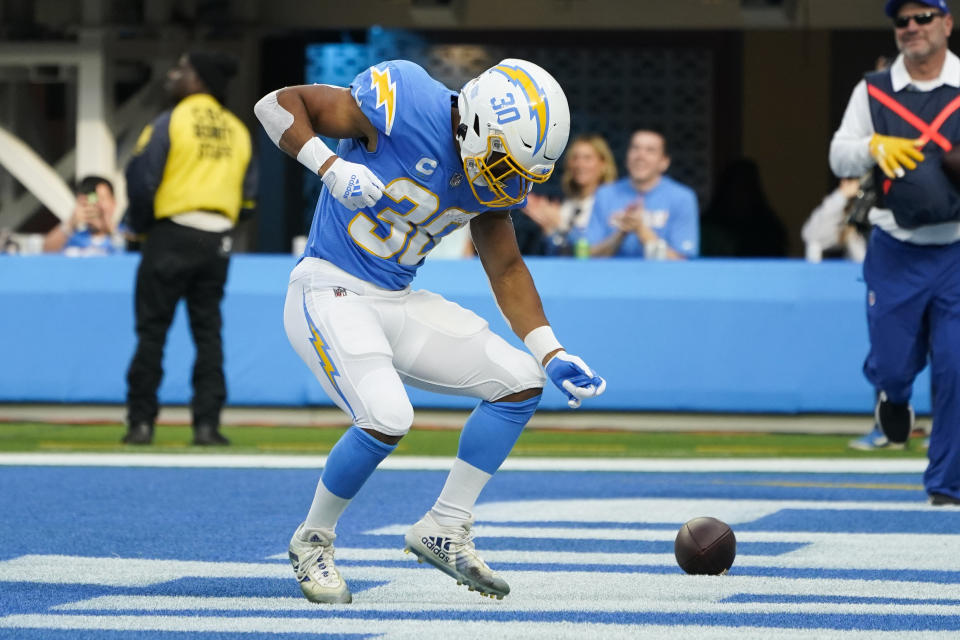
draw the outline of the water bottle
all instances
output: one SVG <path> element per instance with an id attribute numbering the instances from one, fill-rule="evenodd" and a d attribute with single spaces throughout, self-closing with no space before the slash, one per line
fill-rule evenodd
<path id="1" fill-rule="evenodd" d="M 585 230 L 581 228 L 575 227 L 570 230 L 569 236 L 570 242 L 573 248 L 573 254 L 576 259 L 586 259 L 590 257 L 590 243 L 586 237 Z"/>

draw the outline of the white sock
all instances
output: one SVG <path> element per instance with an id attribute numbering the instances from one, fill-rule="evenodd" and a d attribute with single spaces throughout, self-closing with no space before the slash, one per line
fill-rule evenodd
<path id="1" fill-rule="evenodd" d="M 458 458 L 454 463 L 439 497 L 430 511 L 437 523 L 443 526 L 455 526 L 472 519 L 472 510 L 481 492 L 492 475 L 481 470 Z"/>
<path id="2" fill-rule="evenodd" d="M 318 528 L 334 530 L 338 519 L 351 501 L 340 497 L 333 494 L 326 488 L 321 479 L 318 483 L 313 501 L 305 521 L 305 528 L 310 529 Z"/>

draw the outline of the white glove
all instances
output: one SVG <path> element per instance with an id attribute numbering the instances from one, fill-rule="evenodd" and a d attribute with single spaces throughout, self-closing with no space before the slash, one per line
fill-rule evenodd
<path id="1" fill-rule="evenodd" d="M 356 163 L 345 161 L 338 157 L 322 176 L 322 181 L 333 197 L 351 211 L 372 206 L 381 198 L 384 185 L 366 166 Z"/>
<path id="2" fill-rule="evenodd" d="M 606 385 L 606 381 L 591 370 L 581 358 L 569 354 L 562 349 L 548 361 L 545 367 L 546 372 L 554 384 L 564 392 L 568 399 L 568 407 L 573 408 L 579 408 L 583 399 L 598 396 L 604 392 Z"/>

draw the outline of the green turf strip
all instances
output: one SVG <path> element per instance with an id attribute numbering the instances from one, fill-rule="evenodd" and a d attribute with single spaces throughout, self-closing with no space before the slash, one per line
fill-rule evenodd
<path id="1" fill-rule="evenodd" d="M 767 434 L 750 433 L 548 430 L 531 430 L 524 432 L 513 451 L 512 456 L 559 457 L 635 457 L 676 458 L 699 457 L 921 457 L 926 455 L 918 438 L 904 451 L 883 450 L 863 453 L 846 447 L 851 438 L 847 435 Z M 153 444 L 149 446 L 130 446 L 119 443 L 125 428 L 117 424 L 69 425 L 61 424 L 0 422 L 0 452 L 74 451 L 93 452 L 197 452 L 299 454 L 325 455 L 343 432 L 343 428 L 282 427 L 278 426 L 227 426 L 222 431 L 232 442 L 232 446 L 223 448 L 190 447 L 191 431 L 187 426 L 158 426 Z M 459 430 L 415 429 L 399 443 L 396 454 L 453 456 L 457 449 Z"/>

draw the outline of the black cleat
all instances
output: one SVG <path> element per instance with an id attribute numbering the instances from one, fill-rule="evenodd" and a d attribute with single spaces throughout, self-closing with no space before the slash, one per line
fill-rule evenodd
<path id="1" fill-rule="evenodd" d="M 912 406 L 908 403 L 897 404 L 888 400 L 885 392 L 881 391 L 878 400 L 875 411 L 875 418 L 877 423 L 890 443 L 894 445 L 901 445 L 906 443 L 914 426 L 914 412 Z"/>
<path id="2" fill-rule="evenodd" d="M 951 505 L 955 506 L 960 505 L 960 498 L 945 494 L 935 493 L 929 493 L 929 504 L 936 506 L 940 506 Z"/>
<path id="3" fill-rule="evenodd" d="M 144 422 L 128 425 L 127 432 L 121 441 L 123 444 L 136 445 L 148 445 L 152 443 L 153 433 L 154 428 L 152 424 Z"/>
<path id="4" fill-rule="evenodd" d="M 198 446 L 227 446 L 231 443 L 227 438 L 220 434 L 217 426 L 205 424 L 194 427 L 194 434 L 193 445 Z"/>

